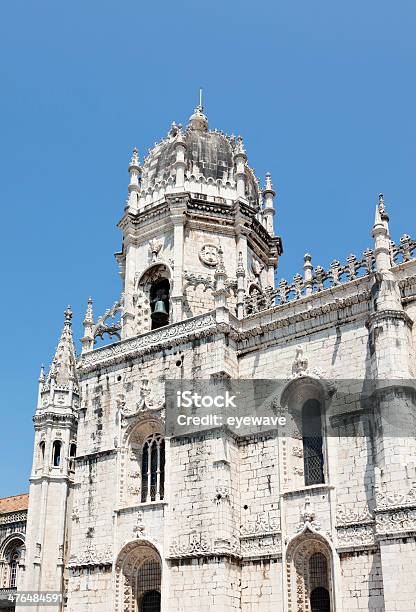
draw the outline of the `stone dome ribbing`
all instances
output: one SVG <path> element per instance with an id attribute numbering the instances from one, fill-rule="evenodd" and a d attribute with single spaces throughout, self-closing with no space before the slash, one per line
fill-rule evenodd
<path id="1" fill-rule="evenodd" d="M 235 169 L 234 156 L 236 145 L 235 138 L 217 130 L 209 130 L 207 118 L 202 113 L 202 107 L 198 107 L 190 118 L 188 126 L 184 132 L 174 122 L 167 137 L 153 147 L 144 162 L 142 175 L 146 186 L 168 180 L 175 173 L 176 147 L 179 138 L 186 146 L 185 158 L 187 175 L 202 176 L 215 182 L 219 180 L 225 183 L 234 181 L 234 173 Z M 258 191 L 257 182 L 252 170 L 246 164 L 246 197 L 252 201 L 258 201 Z"/>

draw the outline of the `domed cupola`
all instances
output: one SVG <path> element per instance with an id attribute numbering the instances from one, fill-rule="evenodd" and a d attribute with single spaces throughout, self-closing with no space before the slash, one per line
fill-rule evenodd
<path id="1" fill-rule="evenodd" d="M 198 105 L 189 119 L 188 124 L 184 132 L 180 124 L 173 123 L 166 137 L 152 148 L 144 162 L 142 170 L 141 193 L 139 197 L 139 208 L 141 199 L 146 205 L 155 199 L 150 196 L 156 192 L 157 196 L 179 188 L 183 191 L 221 199 L 230 203 L 240 196 L 247 199 L 252 206 L 260 206 L 261 195 L 259 191 L 258 182 L 253 171 L 247 164 L 247 158 L 241 138 L 237 139 L 218 130 L 209 130 L 208 120 L 201 105 Z M 178 180 L 178 167 L 182 167 L 183 177 L 183 185 Z M 239 178 L 242 188 L 237 190 Z M 238 159 L 240 159 L 240 167 L 238 168 Z"/>

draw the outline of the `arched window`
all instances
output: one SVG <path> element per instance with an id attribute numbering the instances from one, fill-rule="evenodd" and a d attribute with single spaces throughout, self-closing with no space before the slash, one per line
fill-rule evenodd
<path id="1" fill-rule="evenodd" d="M 303 447 L 305 486 L 324 483 L 324 469 L 323 446 L 322 430 L 321 411 L 321 405 L 319 400 L 311 399 L 305 402 L 302 411 L 302 425 Z"/>
<path id="2" fill-rule="evenodd" d="M 21 555 L 21 549 L 23 542 L 19 540 L 14 540 L 5 548 L 4 557 L 2 563 L 3 567 L 2 574 L 3 572 L 2 583 L 6 588 L 15 589 L 17 585 L 20 555 Z"/>
<path id="3" fill-rule="evenodd" d="M 76 456 L 76 445 L 74 442 L 70 444 L 69 457 L 69 469 L 70 471 L 74 471 L 75 467 L 75 462 L 74 460 Z"/>
<path id="4" fill-rule="evenodd" d="M 146 502 L 163 500 L 164 496 L 164 478 L 165 456 L 165 445 L 163 437 L 159 434 L 152 434 L 145 442 L 143 446 L 142 457 L 142 470 L 141 474 L 142 478 L 141 497 L 141 502 Z"/>
<path id="5" fill-rule="evenodd" d="M 45 441 L 41 441 L 39 444 L 39 462 L 42 463 L 44 462 L 45 454 Z"/>
<path id="6" fill-rule="evenodd" d="M 10 566 L 9 581 L 9 588 L 16 588 L 17 580 L 17 573 L 19 556 L 18 551 L 14 552 L 10 561 L 9 568 Z"/>
<path id="7" fill-rule="evenodd" d="M 59 467 L 61 463 L 61 458 L 62 442 L 56 439 L 53 443 L 52 459 L 52 463 L 54 467 Z"/>

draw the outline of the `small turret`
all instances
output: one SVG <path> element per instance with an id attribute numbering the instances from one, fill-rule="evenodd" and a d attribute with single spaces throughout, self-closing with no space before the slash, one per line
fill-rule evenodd
<path id="1" fill-rule="evenodd" d="M 47 380 L 47 384 L 51 387 L 67 387 L 73 384 L 76 379 L 76 356 L 72 333 L 72 311 L 69 305 L 64 313 L 64 325 L 48 375 Z"/>
<path id="2" fill-rule="evenodd" d="M 376 267 L 377 272 L 388 270 L 391 266 L 389 226 L 388 225 L 389 218 L 385 208 L 384 199 L 383 194 L 379 194 L 379 200 L 376 207 L 374 224 L 372 232 L 372 236 L 375 242 L 374 254 Z"/>
<path id="3" fill-rule="evenodd" d="M 266 178 L 265 189 L 263 190 L 264 202 L 263 217 L 264 215 L 266 229 L 271 236 L 274 236 L 274 232 L 273 219 L 275 214 L 274 203 L 274 198 L 276 194 L 273 188 L 270 172 L 266 172 Z"/>
<path id="4" fill-rule="evenodd" d="M 174 166 L 176 173 L 175 186 L 180 189 L 184 187 L 185 174 L 186 164 L 186 160 L 185 158 L 187 146 L 184 136 L 181 130 L 179 128 L 177 135 L 175 145 L 176 160 Z"/>
<path id="5" fill-rule="evenodd" d="M 247 156 L 242 137 L 238 135 L 236 147 L 234 152 L 235 172 L 235 178 L 237 185 L 237 196 L 241 197 L 245 197 L 246 187 L 246 180 L 245 167 L 247 160 Z"/>
<path id="6" fill-rule="evenodd" d="M 129 164 L 128 169 L 130 176 L 130 180 L 128 188 L 129 194 L 128 203 L 131 208 L 136 209 L 138 202 L 138 196 L 140 189 L 141 167 L 139 161 L 138 149 L 134 147 L 132 154 L 131 160 Z"/>
<path id="7" fill-rule="evenodd" d="M 83 323 L 84 331 L 84 335 L 81 340 L 82 346 L 82 353 L 93 349 L 94 345 L 93 326 L 94 326 L 93 307 L 93 301 L 91 297 L 90 297 L 87 304 L 87 308 Z"/>

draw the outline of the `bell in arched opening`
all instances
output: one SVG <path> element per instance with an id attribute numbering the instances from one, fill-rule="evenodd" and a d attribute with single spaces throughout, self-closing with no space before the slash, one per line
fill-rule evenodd
<path id="1" fill-rule="evenodd" d="M 151 315 L 152 323 L 152 330 L 167 325 L 169 322 L 169 298 L 170 284 L 168 279 L 161 279 L 153 284 L 152 284 L 150 292 Z"/>

